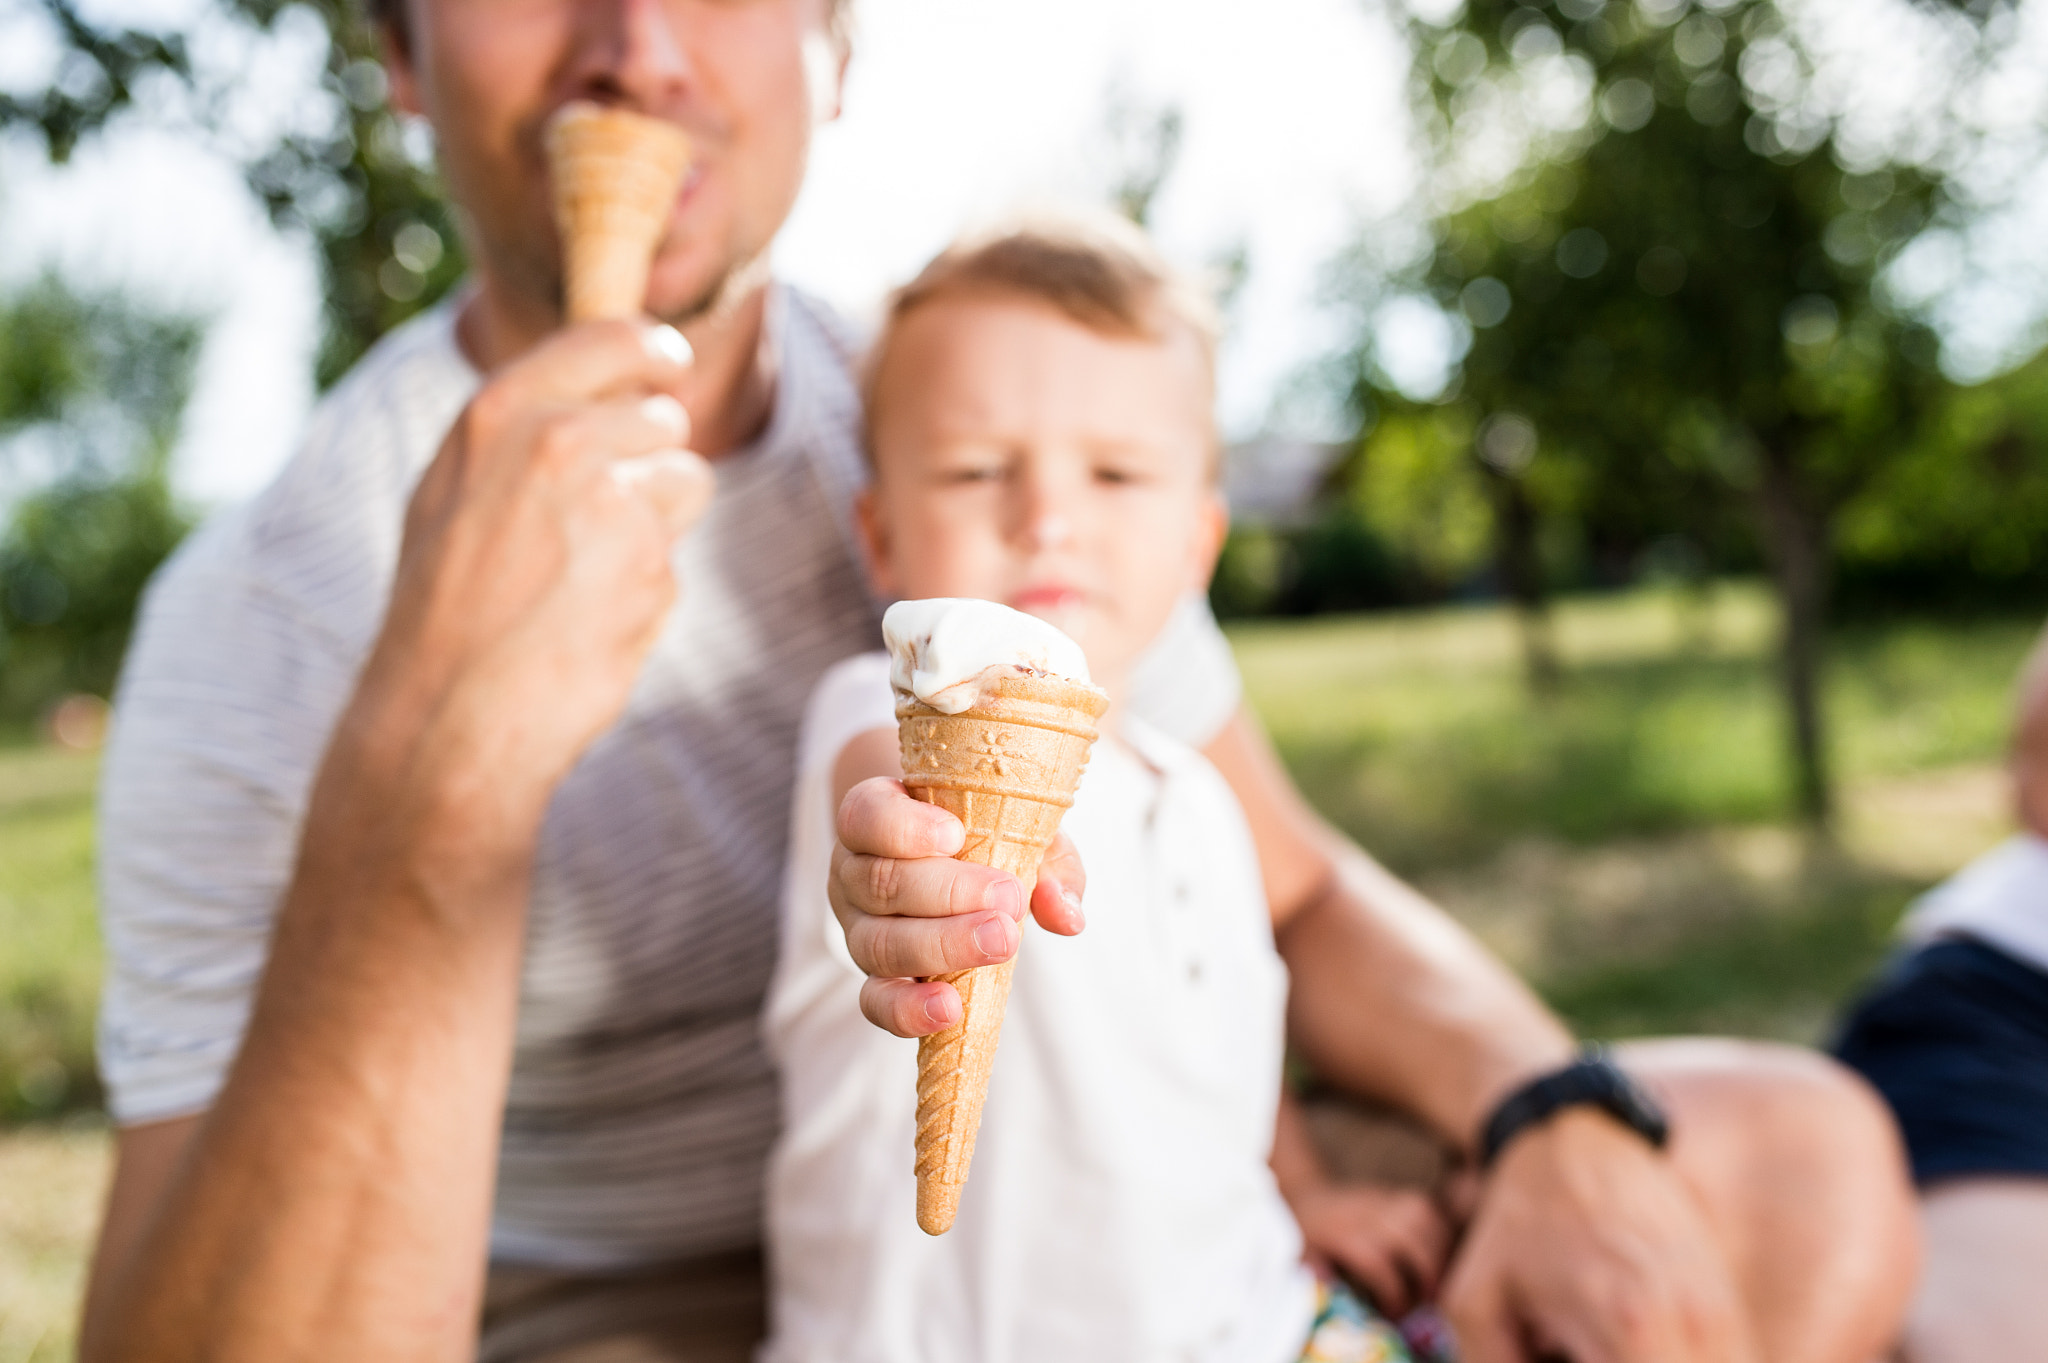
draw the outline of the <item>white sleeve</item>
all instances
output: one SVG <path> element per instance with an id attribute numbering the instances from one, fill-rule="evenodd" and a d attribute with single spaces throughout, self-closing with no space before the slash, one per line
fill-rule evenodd
<path id="1" fill-rule="evenodd" d="M 211 560 L 225 526 L 203 528 L 148 593 L 119 691 L 100 795 L 100 903 L 108 960 L 99 1031 L 100 1064 L 115 1121 L 130 1124 L 195 1112 L 212 1103 L 239 1046 L 280 898 L 291 873 L 309 784 L 356 671 L 333 640 L 260 585 Z"/>
<path id="2" fill-rule="evenodd" d="M 1127 699 L 1132 712 L 1157 729 L 1197 750 L 1206 746 L 1238 710 L 1243 694 L 1241 678 L 1230 645 L 1218 626 L 1205 595 L 1194 591 L 1184 597 L 1168 624 L 1132 670 Z"/>
<path id="3" fill-rule="evenodd" d="M 840 753 L 858 735 L 876 729 L 895 729 L 894 694 L 889 681 L 890 665 L 887 653 L 875 652 L 849 658 L 828 669 L 815 686 L 805 709 L 798 746 L 798 778 L 821 769 L 828 776 Z"/>

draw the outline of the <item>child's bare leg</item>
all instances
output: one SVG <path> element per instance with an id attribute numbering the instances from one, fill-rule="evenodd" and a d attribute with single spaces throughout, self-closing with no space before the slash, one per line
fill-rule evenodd
<path id="1" fill-rule="evenodd" d="M 1918 1266 L 1914 1204 L 1903 1152 L 1894 1126 L 1877 1096 L 1851 1072 L 1818 1054 L 1789 1047 L 1716 1040 L 1640 1042 L 1619 1048 L 1621 1061 L 1665 1101 L 1673 1120 L 1672 1158 L 1703 1204 L 1727 1252 L 1767 1363 L 1869 1363 L 1894 1347 Z M 1978 1353 L 1976 1357 L 2018 1357 L 2022 1354 Z"/>

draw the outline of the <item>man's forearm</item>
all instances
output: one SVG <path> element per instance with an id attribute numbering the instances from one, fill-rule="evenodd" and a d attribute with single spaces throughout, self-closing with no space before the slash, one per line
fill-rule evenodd
<path id="1" fill-rule="evenodd" d="M 1255 838 L 1274 918 L 1277 942 L 1291 972 L 1290 1036 L 1306 1058 L 1330 1080 L 1408 1111 L 1460 1145 L 1471 1143 L 1491 1106 L 1520 1080 L 1569 1056 L 1572 1038 L 1527 988 L 1446 915 L 1334 831 L 1302 799 L 1252 714 L 1243 710 L 1205 750 L 1239 796 Z"/>
<path id="2" fill-rule="evenodd" d="M 126 1264 L 115 1267 L 88 1327 L 87 1359 L 459 1359 L 473 1340 L 517 994 L 528 861 L 543 794 L 495 777 L 465 725 L 444 706 L 416 716 L 389 706 L 346 719 L 316 785 L 296 875 L 283 904 L 244 1045 L 221 1093 Z"/>
<path id="3" fill-rule="evenodd" d="M 1382 1099 L 1420 1118 L 1460 1147 L 1469 1149 L 1494 1104 L 1524 1078 L 1570 1058 L 1572 1037 L 1527 988 L 1451 919 L 1348 843 L 1332 852 L 1336 872 L 1320 893 L 1281 927 L 1278 944 L 1291 972 L 1289 1031 L 1295 1045 L 1318 1072 L 1342 1087 Z"/>

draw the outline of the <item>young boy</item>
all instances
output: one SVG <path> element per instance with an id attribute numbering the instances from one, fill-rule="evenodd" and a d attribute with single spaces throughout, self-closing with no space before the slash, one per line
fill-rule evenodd
<path id="1" fill-rule="evenodd" d="M 1088 870 L 1085 931 L 1069 939 L 1026 931 L 968 1184 L 954 1229 L 935 1239 L 917 1229 L 912 1165 L 917 1047 L 868 1025 L 858 1008 L 861 981 L 825 895 L 836 807 L 861 780 L 900 776 L 887 655 L 853 658 L 826 675 L 813 695 L 801 739 L 781 951 L 763 1025 L 782 1070 L 785 1130 L 770 1163 L 768 1209 L 773 1295 L 769 1363 L 1015 1363 L 1166 1360 L 1405 1359 L 1398 1336 L 1304 1266 L 1304 1239 L 1273 1172 L 1314 1166 L 1298 1122 L 1284 1120 L 1276 1152 L 1286 986 L 1244 817 L 1223 780 L 1199 754 L 1116 711 L 1130 669 L 1190 590 L 1206 584 L 1225 529 L 1211 422 L 1213 329 L 1207 304 L 1162 269 L 1140 236 L 1106 227 L 1032 229 L 947 251 L 896 298 L 871 360 L 867 423 L 875 480 L 860 504 L 860 532 L 877 592 L 891 598 L 982 597 L 1040 616 L 1074 637 L 1113 703 L 1065 828 Z M 1426 1283 L 1441 1265 L 1442 1224 L 1382 1228 L 1356 1204 L 1341 1235 Z"/>

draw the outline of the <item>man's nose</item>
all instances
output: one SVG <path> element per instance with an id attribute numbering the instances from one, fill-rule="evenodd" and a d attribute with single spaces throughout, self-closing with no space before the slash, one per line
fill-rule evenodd
<path id="1" fill-rule="evenodd" d="M 671 106 L 693 77 L 688 49 L 664 0 L 587 0 L 582 9 L 586 17 L 581 81 L 583 93 L 658 114 Z"/>

